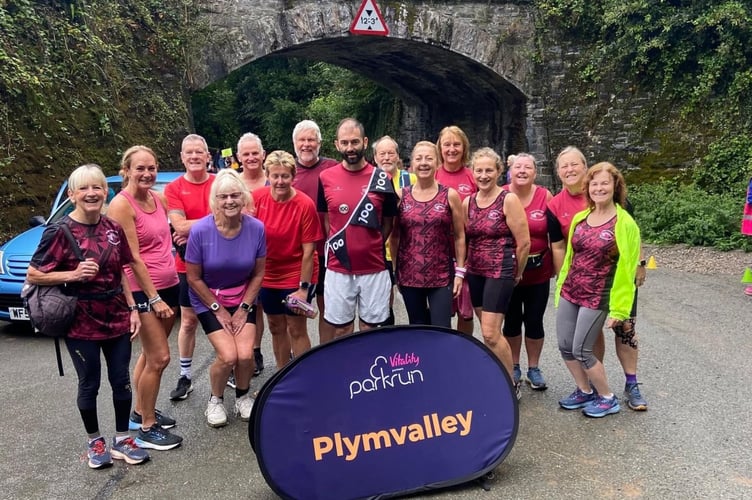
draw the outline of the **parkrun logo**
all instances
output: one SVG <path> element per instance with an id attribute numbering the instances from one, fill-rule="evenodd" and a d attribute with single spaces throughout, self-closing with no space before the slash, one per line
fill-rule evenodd
<path id="1" fill-rule="evenodd" d="M 382 355 L 375 358 L 369 370 L 370 378 L 351 381 L 349 385 L 349 391 L 351 401 L 357 394 L 372 392 L 379 390 L 393 389 L 400 386 L 405 386 L 424 381 L 423 373 L 417 369 L 421 358 L 414 353 L 396 353 L 388 358 Z"/>
<path id="2" fill-rule="evenodd" d="M 337 457 L 344 457 L 345 461 L 352 461 L 356 459 L 360 451 L 367 452 L 395 446 L 403 446 L 409 443 L 415 443 L 425 440 L 453 434 L 459 432 L 459 436 L 466 437 L 471 431 L 473 411 L 469 410 L 464 413 L 458 413 L 440 418 L 438 413 L 423 415 L 422 421 L 383 430 L 355 435 L 351 437 L 343 436 L 338 431 L 331 436 L 322 436 L 313 438 L 312 442 L 315 461 L 322 461 L 325 455 L 334 451 Z"/>

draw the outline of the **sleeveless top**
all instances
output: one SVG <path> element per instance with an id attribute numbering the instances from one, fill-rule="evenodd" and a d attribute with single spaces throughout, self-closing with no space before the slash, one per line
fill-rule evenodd
<path id="1" fill-rule="evenodd" d="M 147 269 L 153 284 L 158 291 L 177 285 L 179 282 L 175 266 L 175 261 L 172 251 L 173 247 L 166 210 L 158 196 L 154 192 L 149 192 L 156 205 L 155 211 L 146 212 L 134 198 L 131 194 L 123 190 L 119 193 L 126 198 L 135 211 L 135 224 L 139 247 L 139 254 Z M 130 267 L 124 269 L 128 277 L 128 281 L 132 291 L 142 291 Z"/>
<path id="2" fill-rule="evenodd" d="M 503 190 L 498 197 L 486 208 L 478 207 L 475 195 L 469 198 L 468 213 L 468 219 L 466 225 L 467 256 L 466 267 L 468 273 L 491 278 L 498 278 L 514 280 L 517 274 L 516 251 L 516 242 L 507 224 L 503 209 L 504 201 L 509 191 Z"/>
<path id="3" fill-rule="evenodd" d="M 403 188 L 403 196 L 399 206 L 399 241 L 397 267 L 397 283 L 402 286 L 426 288 L 442 287 L 448 285 L 453 276 L 453 253 L 454 243 L 452 227 L 452 214 L 448 199 L 448 188 L 439 184 L 438 193 L 429 201 L 422 202 L 415 199 L 412 194 L 413 185 Z"/>

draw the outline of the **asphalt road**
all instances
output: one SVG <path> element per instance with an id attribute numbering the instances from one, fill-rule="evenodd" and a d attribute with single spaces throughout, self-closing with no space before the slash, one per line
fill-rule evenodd
<path id="1" fill-rule="evenodd" d="M 743 295 L 737 278 L 724 275 L 710 276 L 660 269 L 649 272 L 647 284 L 640 290 L 638 330 L 641 338 L 640 382 L 650 405 L 648 412 L 633 412 L 624 405 L 621 413 L 597 420 L 559 409 L 556 401 L 574 388 L 556 350 L 553 307 L 547 313 L 547 341 L 541 366 L 550 386 L 546 392 L 534 392 L 525 387 L 520 405 L 520 430 L 513 450 L 488 482 L 489 492 L 476 483 L 421 496 L 427 498 L 487 499 L 672 498 L 752 499 L 752 387 L 748 359 L 752 349 L 752 299 Z M 152 461 L 139 467 L 119 463 L 107 470 L 89 470 L 84 459 L 85 436 L 75 404 L 76 377 L 69 360 L 65 360 L 66 377 L 57 377 L 52 340 L 25 335 L 14 328 L 2 327 L 0 335 L 0 498 L 194 499 L 213 498 L 276 499 L 264 481 L 247 440 L 247 425 L 234 419 L 223 429 L 211 429 L 205 423 L 204 410 L 209 393 L 207 369 L 212 360 L 212 348 L 203 336 L 198 339 L 194 365 L 194 391 L 187 400 L 173 404 L 167 397 L 177 378 L 178 366 L 174 360 L 167 370 L 157 406 L 179 420 L 175 431 L 186 438 L 182 447 L 166 452 L 151 451 Z M 111 436 L 114 430 L 109 388 L 105 381 L 99 399 L 102 433 Z M 620 391 L 624 381 L 609 338 L 606 363 L 611 386 Z M 270 337 L 266 333 L 263 350 L 269 365 L 271 358 Z M 269 367 L 251 386 L 255 389 L 272 374 Z M 174 334 L 170 341 L 176 358 L 176 339 Z M 404 312 L 398 308 L 398 319 L 405 321 Z M 311 321 L 312 339 L 318 337 Z"/>

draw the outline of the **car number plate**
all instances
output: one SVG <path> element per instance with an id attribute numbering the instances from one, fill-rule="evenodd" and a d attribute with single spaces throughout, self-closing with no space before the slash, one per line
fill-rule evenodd
<path id="1" fill-rule="evenodd" d="M 30 320 L 28 312 L 26 308 L 22 307 L 10 307 L 9 310 L 10 320 L 17 320 L 28 321 Z"/>

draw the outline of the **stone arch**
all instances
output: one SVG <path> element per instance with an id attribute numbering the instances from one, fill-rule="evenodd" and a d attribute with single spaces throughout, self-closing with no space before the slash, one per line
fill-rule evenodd
<path id="1" fill-rule="evenodd" d="M 398 138 L 404 149 L 420 139 L 434 140 L 442 127 L 456 123 L 468 133 L 472 148 L 489 145 L 504 155 L 521 151 L 544 155 L 542 127 L 537 121 L 534 96 L 525 88 L 533 79 L 534 28 L 532 7 L 526 2 L 485 3 L 475 2 L 378 2 L 390 31 L 389 37 L 352 36 L 347 32 L 360 2 L 240 0 L 214 0 L 212 10 L 204 13 L 213 27 L 211 39 L 207 41 L 195 86 L 199 88 L 221 78 L 245 64 L 269 55 L 305 58 L 343 66 L 373 80 L 396 93 L 405 103 L 403 121 L 406 125 Z"/>

